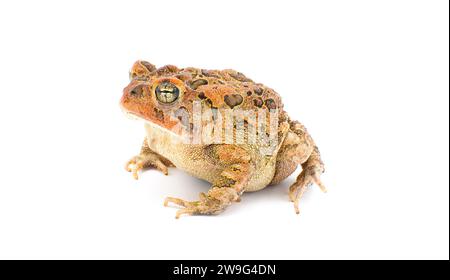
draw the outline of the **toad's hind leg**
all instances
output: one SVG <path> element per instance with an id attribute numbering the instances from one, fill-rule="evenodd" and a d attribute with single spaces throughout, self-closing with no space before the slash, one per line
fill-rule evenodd
<path id="1" fill-rule="evenodd" d="M 322 162 L 319 150 L 303 125 L 295 121 L 290 121 L 290 131 L 285 141 L 285 147 L 283 157 L 285 160 L 289 160 L 296 164 L 300 164 L 302 167 L 302 171 L 297 178 L 295 183 L 290 187 L 289 194 L 290 199 L 294 204 L 295 210 L 298 215 L 300 213 L 299 206 L 299 202 L 307 188 L 313 184 L 318 185 L 323 192 L 327 192 L 323 183 L 321 182 L 320 177 L 325 171 L 323 162 Z"/>
<path id="2" fill-rule="evenodd" d="M 213 152 L 224 168 L 218 177 L 214 182 L 211 189 L 206 194 L 201 192 L 199 201 L 191 202 L 176 198 L 167 197 L 163 205 L 168 206 L 170 202 L 184 208 L 179 210 L 176 215 L 177 219 L 184 215 L 206 215 L 217 214 L 221 212 L 228 206 L 234 202 L 239 202 L 241 196 L 245 190 L 252 173 L 252 168 L 250 158 L 244 150 L 232 145 L 217 145 Z"/>
<path id="3" fill-rule="evenodd" d="M 145 139 L 143 144 L 139 155 L 132 158 L 128 161 L 125 167 L 127 171 L 132 173 L 134 178 L 138 180 L 138 172 L 144 169 L 144 168 L 148 168 L 152 167 L 158 169 L 166 175 L 168 175 L 168 167 L 173 167 L 174 165 L 168 160 L 150 149 L 147 142 L 147 139 Z"/>

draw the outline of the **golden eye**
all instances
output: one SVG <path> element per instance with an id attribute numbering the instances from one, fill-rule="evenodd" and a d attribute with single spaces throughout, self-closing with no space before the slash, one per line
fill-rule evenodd
<path id="1" fill-rule="evenodd" d="M 173 83 L 166 81 L 158 85 L 155 90 L 156 97 L 158 101 L 162 103 L 169 104 L 174 102 L 178 99 L 180 92 L 180 91 L 177 86 L 176 87 Z"/>

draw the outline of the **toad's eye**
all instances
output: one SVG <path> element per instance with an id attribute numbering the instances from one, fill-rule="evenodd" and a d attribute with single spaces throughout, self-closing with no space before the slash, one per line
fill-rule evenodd
<path id="1" fill-rule="evenodd" d="M 156 87 L 155 92 L 157 100 L 162 103 L 169 104 L 174 102 L 178 99 L 180 92 L 180 91 L 177 86 L 169 82 L 163 82 Z"/>

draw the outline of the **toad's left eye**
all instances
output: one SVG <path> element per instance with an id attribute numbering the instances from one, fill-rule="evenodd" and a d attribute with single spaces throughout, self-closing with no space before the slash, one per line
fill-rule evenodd
<path id="1" fill-rule="evenodd" d="M 180 91 L 177 86 L 176 87 L 173 83 L 167 82 L 163 82 L 156 87 L 155 92 L 157 100 L 162 103 L 169 104 L 175 102 L 179 97 Z"/>

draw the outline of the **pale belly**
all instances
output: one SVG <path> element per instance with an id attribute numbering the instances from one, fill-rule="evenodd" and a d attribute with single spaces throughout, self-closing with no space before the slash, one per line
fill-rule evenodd
<path id="1" fill-rule="evenodd" d="M 196 177 L 212 183 L 219 177 L 225 167 L 214 164 L 205 153 L 205 146 L 201 145 L 186 144 L 182 142 L 180 137 L 158 126 L 146 123 L 145 126 L 148 144 L 151 149 L 169 160 L 178 168 Z M 252 192 L 260 190 L 269 185 L 274 176 L 276 163 L 275 158 L 266 159 L 260 158 L 255 161 L 255 170 L 252 175 L 246 188 L 246 192 Z"/>

